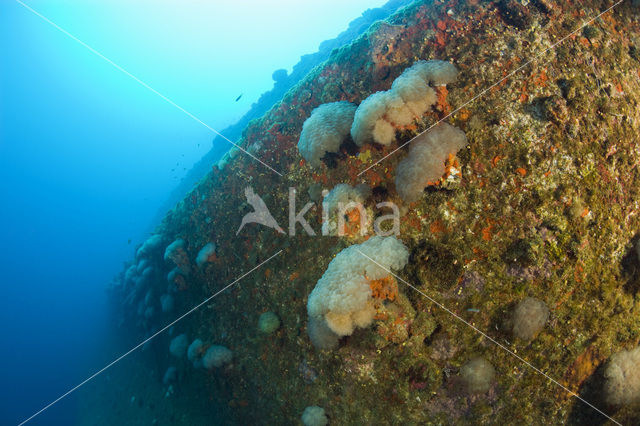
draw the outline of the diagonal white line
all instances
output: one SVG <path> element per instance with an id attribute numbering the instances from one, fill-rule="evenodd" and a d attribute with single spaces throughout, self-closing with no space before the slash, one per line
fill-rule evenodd
<path id="1" fill-rule="evenodd" d="M 395 153 L 412 142 L 417 138 L 431 129 L 463 108 L 486 94 L 490 90 L 499 85 L 526 67 L 540 58 L 544 54 L 550 50 L 554 49 L 559 45 L 572 36 L 621 3 L 625 0 L 619 0 L 619 1 L 594 17 L 582 24 L 580 27 L 568 34 L 558 41 L 514 70 L 498 81 L 483 90 L 478 94 L 455 109 L 408 141 L 398 147 L 359 173 L 357 176 L 361 175 L 369 170 Z"/>
<path id="2" fill-rule="evenodd" d="M 536 367 L 479 329 L 452 311 L 442 304 L 431 297 L 376 261 L 356 248 L 359 253 L 396 278 L 426 298 L 431 302 L 451 315 L 472 329 L 476 332 L 496 345 L 520 361 L 527 365 L 531 369 L 547 378 L 547 379 L 567 392 L 572 396 L 578 399 L 592 408 L 613 422 L 621 426 L 621 424 L 590 403 Z"/>
<path id="3" fill-rule="evenodd" d="M 20 423 L 19 426 L 22 426 L 81 387 L 91 380 L 105 371 L 157 336 L 201 307 L 209 302 L 223 292 L 237 283 L 245 277 L 271 260 L 280 254 L 282 250 L 279 251 L 247 272 L 188 311 L 146 339 L 138 344 L 122 355 L 98 371 L 93 374 L 83 381 L 63 394 L 59 397 Z"/>
<path id="4" fill-rule="evenodd" d="M 20 0 L 14 0 L 18 3 L 78 43 L 128 76 L 173 106 L 223 139 L 272 171 L 282 177 L 282 174 L 228 138 L 176 103 L 158 91 L 105 56 L 55 23 Z"/>

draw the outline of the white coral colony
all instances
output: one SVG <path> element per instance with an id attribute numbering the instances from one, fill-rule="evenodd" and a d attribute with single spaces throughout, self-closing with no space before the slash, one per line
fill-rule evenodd
<path id="1" fill-rule="evenodd" d="M 308 333 L 314 346 L 321 349 L 327 349 L 336 345 L 338 337 L 352 334 L 356 327 L 364 328 L 371 324 L 376 313 L 370 282 L 387 278 L 391 276 L 389 271 L 402 269 L 408 261 L 409 253 L 403 243 L 394 236 L 388 237 L 375 236 L 361 244 L 351 246 L 343 250 L 333 259 L 308 298 L 307 309 L 309 317 Z"/>
<path id="2" fill-rule="evenodd" d="M 313 167 L 319 167 L 321 164 L 321 158 L 327 153 L 333 153 L 338 151 L 340 146 L 349 134 L 356 108 L 354 104 L 344 101 L 322 104 L 312 111 L 311 116 L 304 122 L 298 145 L 299 152 L 308 163 Z"/>
<path id="3" fill-rule="evenodd" d="M 445 163 L 448 158 L 454 155 L 467 144 L 467 139 L 463 131 L 446 123 L 441 123 L 415 138 L 411 143 L 408 155 L 398 164 L 395 183 L 398 194 L 407 202 L 412 202 L 417 200 L 426 186 L 439 180 L 445 173 Z"/>
<path id="4" fill-rule="evenodd" d="M 417 61 L 407 69 L 394 81 L 390 90 L 376 92 L 364 99 L 358 107 L 351 103 L 344 101 L 323 104 L 313 110 L 311 116 L 304 122 L 298 145 L 299 152 L 312 167 L 319 167 L 323 156 L 329 152 L 337 152 L 342 143 L 350 133 L 353 140 L 359 147 L 372 141 L 382 145 L 388 145 L 396 140 L 396 129 L 410 124 L 424 115 L 438 100 L 434 86 L 445 85 L 454 82 L 458 72 L 454 65 L 441 60 Z"/>
<path id="5" fill-rule="evenodd" d="M 446 61 L 432 60 L 430 61 L 419 61 L 405 71 L 394 81 L 390 90 L 374 93 L 365 99 L 356 110 L 351 132 L 354 142 L 359 146 L 372 141 L 382 145 L 388 145 L 395 141 L 395 128 L 408 125 L 428 111 L 437 101 L 436 93 L 432 86 L 445 85 L 455 81 L 457 74 L 456 67 Z"/>

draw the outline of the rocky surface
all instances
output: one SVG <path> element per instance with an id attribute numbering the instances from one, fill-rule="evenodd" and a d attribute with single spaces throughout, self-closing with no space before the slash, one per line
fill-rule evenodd
<path id="1" fill-rule="evenodd" d="M 612 353 L 637 346 L 640 336 L 640 265 L 634 246 L 639 231 L 640 149 L 640 9 L 626 1 L 582 28 L 583 23 L 615 4 L 611 1 L 453 1 L 416 2 L 338 50 L 285 95 L 263 118 L 250 122 L 240 144 L 283 176 L 277 174 L 240 152 L 221 170 L 216 167 L 164 220 L 158 230 L 168 243 L 182 237 L 191 260 L 208 241 L 217 244 L 216 255 L 204 268 L 194 268 L 175 292 L 175 312 L 185 312 L 254 268 L 259 267 L 174 326 L 173 336 L 181 333 L 232 349 L 233 362 L 213 372 L 194 369 L 186 360 L 177 366 L 180 377 L 204 376 L 197 388 L 192 377 L 173 384 L 181 395 L 203 394 L 225 406 L 225 421 L 241 424 L 296 424 L 306 406 L 323 406 L 332 424 L 604 424 L 612 421 L 572 395 L 572 391 L 624 425 L 640 421 L 639 407 L 607 405 L 602 397 L 602 366 Z M 400 273 L 399 294 L 373 326 L 342 339 L 334 351 L 315 351 L 307 335 L 307 297 L 335 254 L 363 237 L 308 237 L 299 225 L 294 237 L 255 224 L 235 235 L 243 215 L 252 211 L 244 196 L 249 185 L 263 198 L 281 227 L 287 231 L 289 187 L 296 187 L 298 212 L 319 186 L 329 189 L 339 183 L 371 185 L 374 195 L 371 203 L 389 199 L 402 207 L 401 238 L 411 252 L 410 264 Z M 377 90 L 388 90 L 394 78 L 417 59 L 451 60 L 461 72 L 456 82 L 439 91 L 439 104 L 415 128 L 402 130 L 397 144 L 384 148 L 370 144 L 358 149 L 348 145 L 319 169 L 310 169 L 299 155 L 296 146 L 303 122 L 320 103 L 344 100 L 358 103 Z M 407 150 L 406 146 L 377 165 L 377 161 L 441 118 L 465 131 L 470 145 L 457 154 L 461 174 L 448 184 L 428 188 L 418 202 L 405 205 L 394 188 L 394 169 Z M 549 321 L 530 343 L 512 337 L 510 319 L 514 306 L 527 296 L 543 300 L 550 309 Z M 143 338 L 171 321 L 177 314 L 138 315 L 134 302 L 125 304 L 129 284 L 121 283 L 112 288 L 123 330 Z M 468 360 L 481 355 L 495 367 L 495 381 L 486 393 L 465 393 L 458 371 Z M 162 375 L 172 361 L 168 351 L 170 333 L 159 334 L 146 368 L 158 372 L 149 386 L 162 387 Z M 146 286 L 159 297 L 167 288 L 166 275 L 174 266 L 163 262 L 161 254 L 149 260 L 158 274 Z M 270 310 L 280 317 L 281 327 L 269 336 L 257 330 L 259 315 Z M 315 205 L 305 217 L 319 234 L 320 208 Z M 523 363 L 530 363 L 557 383 Z M 173 404 L 169 396 L 159 403 Z"/>

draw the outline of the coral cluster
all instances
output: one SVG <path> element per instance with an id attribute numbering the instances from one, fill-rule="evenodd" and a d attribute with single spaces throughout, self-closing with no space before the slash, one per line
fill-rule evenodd
<path id="1" fill-rule="evenodd" d="M 446 123 L 439 123 L 427 132 L 421 134 L 411 142 L 408 155 L 398 164 L 395 183 L 397 192 L 405 201 L 410 202 L 417 200 L 426 186 L 436 183 L 445 173 L 445 161 L 467 145 L 467 139 L 463 131 Z"/>
<path id="2" fill-rule="evenodd" d="M 332 336 L 346 336 L 352 334 L 356 327 L 364 328 L 370 325 L 376 313 L 376 302 L 372 296 L 371 281 L 379 280 L 389 276 L 391 270 L 399 270 L 407 264 L 409 253 L 403 243 L 395 237 L 387 237 L 375 236 L 361 244 L 351 246 L 343 250 L 333 259 L 309 296 L 307 306 L 310 323 L 308 331 L 314 346 L 324 349 L 335 344 L 336 340 Z"/>
<path id="3" fill-rule="evenodd" d="M 202 357 L 201 361 L 204 368 L 210 370 L 214 368 L 220 367 L 231 362 L 233 356 L 232 351 L 225 347 L 220 345 L 211 345 L 207 350 Z"/>
<path id="4" fill-rule="evenodd" d="M 153 256 L 157 251 L 161 249 L 162 245 L 164 242 L 164 236 L 161 234 L 154 234 L 145 241 L 136 252 L 136 257 L 141 258 Z"/>
<path id="5" fill-rule="evenodd" d="M 185 274 L 189 274 L 191 268 L 189 260 L 186 251 L 186 242 L 182 239 L 177 239 L 168 246 L 166 247 L 164 255 L 164 261 L 171 262 L 179 268 L 181 272 Z"/>
<path id="6" fill-rule="evenodd" d="M 311 116 L 304 122 L 298 145 L 299 152 L 312 167 L 320 167 L 322 158 L 327 153 L 333 153 L 338 151 L 342 143 L 349 134 L 356 109 L 355 105 L 349 102 L 343 101 L 323 104 L 313 110 Z"/>
<path id="7" fill-rule="evenodd" d="M 205 345 L 201 339 L 195 339 L 189 346 L 187 349 L 187 358 L 192 363 L 193 367 L 198 368 L 203 367 L 206 369 L 210 370 L 217 367 L 220 367 L 231 362 L 233 355 L 232 351 L 225 347 L 220 345 Z"/>
<path id="8" fill-rule="evenodd" d="M 211 261 L 215 256 L 216 245 L 212 241 L 203 246 L 202 248 L 198 253 L 196 258 L 196 262 L 197 266 L 201 268 L 207 263 Z"/>
<path id="9" fill-rule="evenodd" d="M 527 297 L 518 303 L 514 311 L 512 320 L 513 322 L 513 332 L 514 336 L 526 341 L 532 340 L 543 328 L 549 316 L 549 309 L 543 301 L 532 297 Z"/>
<path id="10" fill-rule="evenodd" d="M 396 140 L 396 128 L 408 125 L 421 116 L 436 103 L 437 99 L 436 93 L 432 86 L 445 85 L 454 81 L 457 76 L 457 69 L 448 62 L 436 60 L 419 61 L 406 70 L 394 81 L 390 90 L 377 92 L 366 98 L 358 107 L 355 113 L 351 130 L 352 139 L 359 146 L 372 141 L 382 145 L 388 145 Z"/>
<path id="11" fill-rule="evenodd" d="M 270 334 L 276 331 L 280 326 L 280 320 L 277 315 L 273 312 L 266 312 L 261 314 L 258 321 L 258 330 L 263 333 Z"/>
<path id="12" fill-rule="evenodd" d="M 483 357 L 475 357 L 468 361 L 460 370 L 460 375 L 470 393 L 483 393 L 488 391 L 495 377 L 495 371 L 492 365 Z"/>
<path id="13" fill-rule="evenodd" d="M 160 296 L 160 303 L 162 311 L 162 312 L 167 313 L 172 312 L 174 308 L 174 299 L 172 295 L 170 294 L 164 294 Z"/>
<path id="14" fill-rule="evenodd" d="M 363 208 L 363 204 L 371 196 L 371 190 L 367 184 L 361 184 L 354 187 L 347 184 L 338 184 L 330 191 L 326 195 L 323 200 L 323 235 L 345 235 L 350 229 L 346 228 L 348 221 L 350 226 L 358 225 L 362 233 L 366 225 L 366 213 Z M 345 219 L 345 217 L 349 212 L 351 214 Z M 364 226 L 359 226 L 362 220 Z"/>
<path id="15" fill-rule="evenodd" d="M 205 347 L 204 342 L 200 339 L 196 339 L 188 346 L 187 354 L 188 360 L 192 363 L 195 368 L 201 366 L 201 359 L 204 353 Z"/>
<path id="16" fill-rule="evenodd" d="M 630 350 L 624 350 L 613 355 L 609 360 L 605 368 L 604 373 L 605 380 L 604 389 L 605 398 L 608 403 L 614 405 L 625 405 L 635 403 L 640 401 L 640 346 Z"/>
<path id="17" fill-rule="evenodd" d="M 324 426 L 328 424 L 328 419 L 326 415 L 325 411 L 322 407 L 316 406 L 309 406 L 305 408 L 305 409 L 301 417 L 301 420 L 304 426 Z"/>
<path id="18" fill-rule="evenodd" d="M 171 340 L 169 348 L 169 352 L 174 356 L 178 358 L 183 358 L 187 352 L 189 346 L 188 339 L 186 334 L 180 334 Z"/>

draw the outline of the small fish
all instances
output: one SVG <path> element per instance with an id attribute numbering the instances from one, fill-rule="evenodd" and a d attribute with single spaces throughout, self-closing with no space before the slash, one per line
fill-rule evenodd
<path id="1" fill-rule="evenodd" d="M 475 308 L 468 308 L 467 311 L 470 312 L 480 312 L 480 310 Z"/>
<path id="2" fill-rule="evenodd" d="M 235 100 L 235 102 L 238 102 L 241 98 L 243 95 L 243 93 L 241 93 Z"/>
<path id="3" fill-rule="evenodd" d="M 131 244 L 132 243 L 132 239 L 129 239 L 127 244 Z"/>

